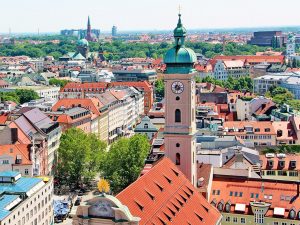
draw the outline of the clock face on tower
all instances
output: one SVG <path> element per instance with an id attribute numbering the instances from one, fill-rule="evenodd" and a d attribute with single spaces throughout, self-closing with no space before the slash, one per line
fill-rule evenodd
<path id="1" fill-rule="evenodd" d="M 176 81 L 174 82 L 173 82 L 171 87 L 173 92 L 173 93 L 177 94 L 181 94 L 183 92 L 184 88 L 183 82 L 182 84 L 180 81 Z"/>

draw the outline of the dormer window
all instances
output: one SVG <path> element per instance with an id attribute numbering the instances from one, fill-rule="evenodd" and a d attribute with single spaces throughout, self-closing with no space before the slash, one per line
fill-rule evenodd
<path id="1" fill-rule="evenodd" d="M 296 169 L 296 162 L 297 161 L 294 160 L 290 161 L 290 167 L 294 169 L 295 167 Z"/>
<path id="2" fill-rule="evenodd" d="M 255 132 L 260 132 L 260 128 L 255 128 Z"/>
<path id="3" fill-rule="evenodd" d="M 270 128 L 265 128 L 265 132 L 270 132 Z"/>
<path id="4" fill-rule="evenodd" d="M 274 161 L 272 160 L 268 160 L 267 162 L 267 166 L 271 168 L 274 166 Z"/>
<path id="5" fill-rule="evenodd" d="M 285 166 L 285 161 L 284 160 L 280 160 L 279 163 L 279 167 L 284 168 Z"/>

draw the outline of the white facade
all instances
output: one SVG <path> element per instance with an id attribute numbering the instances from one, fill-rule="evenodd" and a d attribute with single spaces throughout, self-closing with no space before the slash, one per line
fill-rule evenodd
<path id="1" fill-rule="evenodd" d="M 271 86 L 280 85 L 282 81 L 292 75 L 291 73 L 280 73 L 278 74 L 268 74 L 260 77 L 254 78 L 254 92 L 259 94 L 263 95 L 268 91 Z"/>
<path id="2" fill-rule="evenodd" d="M 41 179 L 41 182 L 33 187 L 32 189 L 27 192 L 28 197 L 21 201 L 18 205 L 16 202 L 12 203 L 17 205 L 13 208 L 12 207 L 10 214 L 3 219 L 0 223 L 2 225 L 49 225 L 53 224 L 53 206 L 52 208 L 53 200 L 53 180 L 51 179 L 45 184 Z"/>
<path id="3" fill-rule="evenodd" d="M 224 64 L 223 61 L 220 60 L 219 59 L 215 65 L 213 72 L 214 76 L 215 79 L 220 80 L 227 80 L 228 78 L 228 74 Z"/>
<path id="4" fill-rule="evenodd" d="M 59 98 L 59 95 L 60 87 L 54 87 L 56 86 L 50 87 L 46 86 L 48 87 L 42 87 L 39 89 L 37 89 L 35 90 L 41 98 L 45 98 L 54 100 Z"/>
<path id="5" fill-rule="evenodd" d="M 253 99 L 249 101 L 240 99 L 237 99 L 236 105 L 237 119 L 242 121 L 247 120 L 252 120 L 252 114 L 258 110 L 263 104 L 266 104 L 272 102 L 271 100 L 262 96 L 258 97 Z"/>

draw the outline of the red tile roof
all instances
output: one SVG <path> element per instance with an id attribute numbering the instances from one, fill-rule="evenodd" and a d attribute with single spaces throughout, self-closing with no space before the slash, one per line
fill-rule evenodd
<path id="1" fill-rule="evenodd" d="M 8 114 L 2 114 L 4 115 L 0 115 L 0 124 L 5 124 L 7 122 L 8 118 Z"/>
<path id="2" fill-rule="evenodd" d="M 72 108 L 78 106 L 85 108 L 89 110 L 94 114 L 99 116 L 100 115 L 99 108 L 101 108 L 103 105 L 99 100 L 98 98 L 88 98 L 84 99 L 80 98 L 68 99 L 70 98 L 59 99 L 58 102 L 52 107 L 52 111 L 57 111 L 60 107 L 64 107 L 67 109 Z"/>
<path id="3" fill-rule="evenodd" d="M 253 129 L 253 134 L 264 134 L 275 135 L 276 133 L 273 126 L 272 127 L 272 122 L 266 121 L 227 121 L 229 122 L 224 122 L 223 127 L 229 129 L 242 129 L 239 131 L 230 131 L 232 132 L 227 131 L 227 133 L 234 135 L 235 134 L 239 135 L 246 134 L 245 127 L 252 127 Z M 255 130 L 255 129 L 259 129 L 260 130 Z"/>
<path id="4" fill-rule="evenodd" d="M 220 213 L 213 207 L 209 204 L 203 196 L 199 194 L 197 190 L 169 159 L 165 157 L 161 160 L 148 172 L 137 180 L 116 196 L 122 203 L 127 206 L 132 214 L 133 215 L 141 218 L 140 225 L 152 224 L 169 224 L 180 225 L 189 224 L 196 225 L 207 224 L 209 225 L 216 224 L 221 217 Z"/>
<path id="5" fill-rule="evenodd" d="M 113 82 L 112 81 L 111 86 L 122 86 L 137 87 L 142 88 L 146 91 L 152 91 L 152 86 L 146 81 L 141 81 L 139 82 Z"/>
<path id="6" fill-rule="evenodd" d="M 71 83 L 67 83 L 61 90 L 61 92 L 67 91 L 66 92 L 70 89 L 80 89 L 80 91 L 82 91 L 86 89 L 93 88 L 106 89 L 108 84 L 109 83 L 101 82 L 87 83 L 83 83 L 69 82 Z"/>
<path id="7" fill-rule="evenodd" d="M 212 59 L 217 60 L 241 60 L 246 61 L 246 59 L 248 63 L 260 63 L 264 62 L 273 63 L 284 63 L 284 56 L 282 55 L 269 56 L 263 55 L 239 55 L 235 56 L 216 56 Z"/>
<path id="8" fill-rule="evenodd" d="M 30 159 L 30 145 L 24 144 L 15 144 L 13 145 L 0 145 L 0 153 L 3 157 L 3 155 L 7 155 L 11 156 L 15 161 L 17 158 L 17 156 L 20 156 L 22 160 L 22 163 L 17 165 L 31 165 L 32 163 Z"/>
<path id="9" fill-rule="evenodd" d="M 235 204 L 246 204 L 246 209 L 244 214 L 253 214 L 250 208 L 250 202 L 266 202 L 271 204 L 271 205 L 265 216 L 269 217 L 274 215 L 274 207 L 285 208 L 285 213 L 284 217 L 287 218 L 288 216 L 289 210 L 295 207 L 296 213 L 300 208 L 300 199 L 297 195 L 297 184 L 291 183 L 286 183 L 275 181 L 266 181 L 244 180 L 240 179 L 238 180 L 231 178 L 214 178 L 212 186 L 211 198 L 210 199 L 218 204 L 219 202 L 223 201 L 225 205 L 229 200 L 231 204 L 231 212 L 235 212 Z M 251 197 L 253 192 L 254 198 Z M 237 191 L 237 196 L 234 195 Z M 259 196 L 256 199 L 256 194 Z M 240 215 L 243 212 L 239 212 Z M 232 193 L 232 196 L 229 194 Z M 218 190 L 220 191 L 218 194 Z"/>
<path id="10" fill-rule="evenodd" d="M 264 170 L 300 170 L 300 155 L 292 154 L 286 154 L 284 158 L 280 158 L 275 155 L 275 157 L 271 158 L 267 158 L 266 155 L 260 155 L 261 164 L 262 166 L 260 167 Z M 284 159 L 285 163 L 284 167 L 280 167 L 279 165 L 279 161 Z M 271 169 L 268 165 L 268 160 L 273 160 L 273 166 Z M 294 168 L 289 167 L 291 166 L 290 163 L 292 161 L 296 161 L 296 167 Z"/>

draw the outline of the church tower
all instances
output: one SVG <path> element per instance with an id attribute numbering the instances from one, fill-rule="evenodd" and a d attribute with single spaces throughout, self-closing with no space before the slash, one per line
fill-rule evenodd
<path id="1" fill-rule="evenodd" d="M 87 31 L 86 40 L 88 41 L 92 41 L 93 40 L 92 35 L 91 28 L 90 17 L 88 16 Z"/>
<path id="2" fill-rule="evenodd" d="M 193 66 L 197 59 L 197 58 L 193 50 L 185 47 L 186 30 L 183 26 L 181 20 L 181 15 L 180 13 L 177 26 L 174 30 L 175 46 L 169 50 L 167 52 L 164 58 L 164 62 L 167 67 L 165 75 L 165 98 L 166 102 L 165 113 L 165 129 L 164 133 L 165 145 L 165 156 L 171 159 L 194 185 L 196 185 L 196 142 L 195 135 L 196 131 L 195 112 L 195 91 L 194 70 Z"/>

